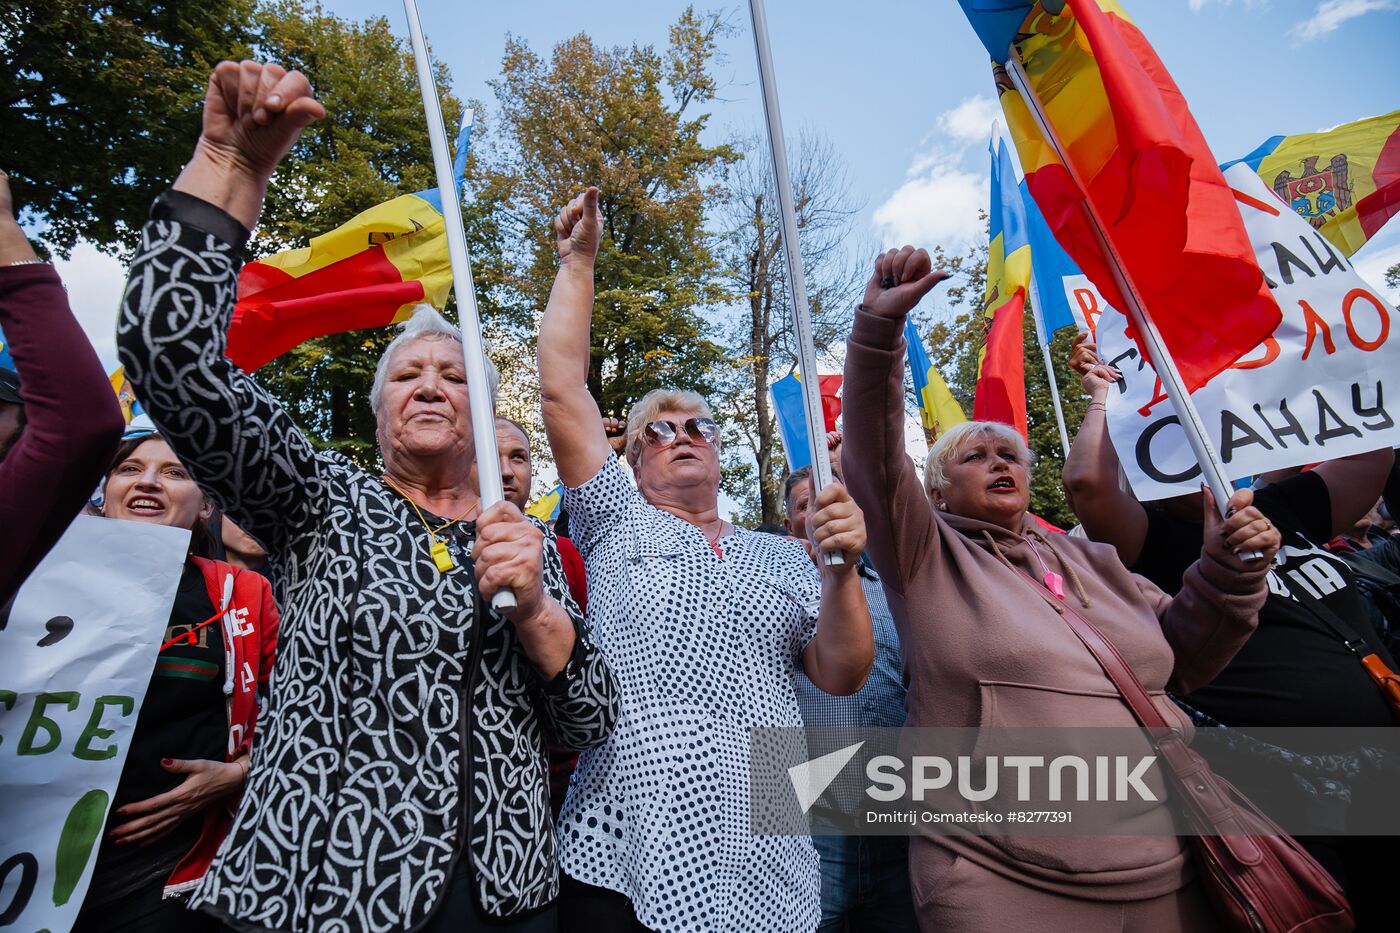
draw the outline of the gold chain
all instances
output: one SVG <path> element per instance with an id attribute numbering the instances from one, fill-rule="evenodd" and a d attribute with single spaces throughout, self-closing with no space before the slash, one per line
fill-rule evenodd
<path id="1" fill-rule="evenodd" d="M 384 473 L 383 478 L 386 483 L 406 500 L 428 532 L 429 538 L 429 553 L 440 572 L 445 573 L 454 568 L 456 564 L 447 548 L 446 543 L 437 537 L 440 533 L 455 524 L 465 519 L 480 507 L 480 499 L 455 519 L 447 521 L 435 528 L 431 527 L 417 505 L 408 494 L 407 494 Z"/>

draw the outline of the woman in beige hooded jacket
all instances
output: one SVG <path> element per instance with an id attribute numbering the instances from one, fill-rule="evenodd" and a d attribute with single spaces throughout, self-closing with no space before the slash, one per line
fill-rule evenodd
<path id="1" fill-rule="evenodd" d="M 845 438 L 843 462 L 850 491 L 867 516 L 870 555 L 883 581 L 904 645 L 910 727 L 973 727 L 1136 726 L 1136 720 L 1097 662 L 1063 620 L 1059 596 L 1101 630 L 1130 664 L 1169 721 L 1190 727 L 1164 691 L 1188 691 L 1213 679 L 1249 637 L 1266 594 L 1265 573 L 1281 538 L 1253 507 L 1248 489 L 1235 493 L 1227 520 L 1207 506 L 1203 551 L 1175 599 L 1126 570 L 1111 547 L 1074 537 L 1042 534 L 1028 514 L 1030 455 L 1020 435 L 1003 425 L 973 421 L 945 434 L 931 452 L 927 490 L 904 451 L 904 317 L 946 273 L 932 272 L 927 252 L 907 247 L 879 256 L 849 339 L 844 381 Z M 932 932 L 1037 929 L 1174 931 L 1212 928 L 1215 921 L 1194 877 L 1188 850 L 1173 832 L 1169 808 L 1161 803 L 1135 815 L 1132 837 L 923 835 L 912 840 L 910 859 L 912 887 L 922 929 Z M 1236 555 L 1251 549 L 1263 555 L 1247 562 Z"/>

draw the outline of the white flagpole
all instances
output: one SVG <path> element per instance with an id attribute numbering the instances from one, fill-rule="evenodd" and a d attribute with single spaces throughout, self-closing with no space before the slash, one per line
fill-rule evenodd
<path id="1" fill-rule="evenodd" d="M 484 360 L 484 351 L 460 207 L 461 192 L 457 188 L 439 100 L 415 0 L 403 0 L 428 127 L 447 238 L 458 310 L 473 429 L 482 512 L 504 498 L 495 437 L 494 416 Z M 510 590 L 500 590 L 492 598 L 492 608 L 499 613 L 515 608 L 516 598 Z"/>
<path id="2" fill-rule="evenodd" d="M 801 380 L 812 473 L 818 490 L 829 485 L 832 479 L 809 308 L 800 250 L 796 212 L 786 156 L 786 150 L 767 29 L 763 0 L 749 0 L 759 75 L 782 225 L 783 249 L 787 262 L 793 306 L 792 311 Z M 840 553 L 829 553 L 824 558 L 828 565 L 843 563 Z"/>
<path id="3" fill-rule="evenodd" d="M 1037 339 L 1041 349 L 1049 384 L 1054 411 L 1056 418 L 1064 456 L 1068 459 L 1070 446 L 1059 394 L 1057 380 L 1041 311 L 1040 297 L 1034 269 L 1035 258 L 1032 246 L 1032 272 L 1029 284 L 1033 315 Z"/>
<path id="4" fill-rule="evenodd" d="M 1088 188 L 1067 156 L 1065 148 L 1047 119 L 1042 104 L 1031 87 L 1014 47 L 1008 50 L 1006 70 L 1033 115 L 1044 138 L 1055 150 L 1065 168 L 1084 196 L 1081 208 L 1104 256 L 1115 283 L 1127 306 L 1125 310 L 1150 351 L 1155 369 L 1221 513 L 1226 514 L 1232 487 L 1191 397 L 1161 336 L 1126 271 L 1087 192 Z M 1258 551 L 1239 555 L 1246 560 L 1262 556 Z"/>

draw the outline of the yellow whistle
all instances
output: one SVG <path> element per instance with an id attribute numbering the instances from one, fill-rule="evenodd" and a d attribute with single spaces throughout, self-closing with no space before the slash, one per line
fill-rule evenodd
<path id="1" fill-rule="evenodd" d="M 442 541 L 434 541 L 430 548 L 430 553 L 437 568 L 442 573 L 447 573 L 456 566 L 455 562 L 449 551 L 446 543 Z"/>

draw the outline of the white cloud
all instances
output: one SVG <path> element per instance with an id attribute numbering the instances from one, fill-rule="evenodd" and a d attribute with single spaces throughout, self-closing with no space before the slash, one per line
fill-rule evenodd
<path id="1" fill-rule="evenodd" d="M 978 211 L 986 209 L 990 198 L 989 180 L 985 173 L 977 175 L 959 170 L 944 161 L 926 166 L 923 175 L 908 180 L 874 211 L 873 221 L 884 247 L 908 244 L 929 247 L 940 244 L 956 252 L 962 244 L 984 235 Z"/>
<path id="2" fill-rule="evenodd" d="M 1302 43 L 1325 35 L 1335 30 L 1345 22 L 1372 12 L 1400 10 L 1400 0 L 1323 0 L 1317 6 L 1311 18 L 1294 26 L 1288 34 L 1297 42 Z"/>
<path id="3" fill-rule="evenodd" d="M 981 95 L 963 99 L 957 106 L 938 115 L 933 129 L 922 141 L 923 148 L 912 157 L 903 183 L 872 213 L 872 222 L 883 247 L 911 244 L 928 247 L 940 245 L 955 251 L 985 234 L 978 212 L 987 208 L 991 193 L 986 169 L 968 171 L 963 167 L 966 157 L 983 154 L 1001 112 L 996 100 Z"/>
<path id="4" fill-rule="evenodd" d="M 118 311 L 126 279 L 126 268 L 116 259 L 99 251 L 88 242 L 81 242 L 74 248 L 70 261 L 58 260 L 54 264 L 67 290 L 70 304 L 75 315 L 108 372 L 117 368 L 115 330 Z"/>
<path id="5" fill-rule="evenodd" d="M 956 107 L 939 115 L 938 121 L 939 128 L 952 137 L 962 143 L 985 142 L 990 139 L 994 123 L 1001 117 L 1000 103 L 990 97 L 978 95 L 965 99 Z"/>

